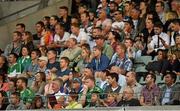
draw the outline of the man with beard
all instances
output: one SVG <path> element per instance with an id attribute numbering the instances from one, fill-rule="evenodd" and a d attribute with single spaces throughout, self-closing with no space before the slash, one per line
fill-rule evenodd
<path id="1" fill-rule="evenodd" d="M 17 88 L 17 89 L 20 93 L 20 98 L 26 106 L 28 110 L 30 108 L 31 104 L 33 101 L 35 94 L 33 91 L 28 88 L 27 89 L 28 80 L 24 77 L 19 77 L 17 80 L 16 84 Z"/>

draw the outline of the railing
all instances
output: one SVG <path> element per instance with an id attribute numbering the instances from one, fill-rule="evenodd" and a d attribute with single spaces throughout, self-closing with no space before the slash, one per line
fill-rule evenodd
<path id="1" fill-rule="evenodd" d="M 95 111 L 99 110 L 110 111 L 114 110 L 123 111 L 128 110 L 126 111 L 135 110 L 142 110 L 140 111 L 147 110 L 159 110 L 157 111 L 164 110 L 171 110 L 173 109 L 175 111 L 175 110 L 179 110 L 180 106 L 180 105 L 159 105 L 143 106 L 131 106 L 121 105 L 123 106 L 109 107 L 104 106 L 100 107 L 88 107 L 87 109 L 87 107 L 79 109 L 77 109 L 77 111 L 82 110 L 93 111 L 91 110 Z M 42 98 L 44 105 L 43 105 L 45 109 L 49 110 L 48 109 L 48 105 L 49 99 L 51 97 L 55 97 L 54 100 L 57 96 L 63 97 L 65 98 L 63 102 L 67 105 L 68 104 L 67 101 L 67 97 L 71 95 L 64 94 L 64 95 L 62 94 L 60 95 L 56 95 L 56 97 L 55 96 L 39 96 Z M 80 96 L 81 96 L 83 95 L 79 94 L 76 96 L 79 97 L 79 101 L 77 102 L 81 102 Z M 62 110 L 61 108 L 61 111 L 64 110 L 66 111 L 68 109 L 63 108 Z M 101 93 L 103 94 L 98 94 L 101 95 L 105 95 L 108 93 Z M 57 100 L 53 101 L 52 100 L 51 98 L 51 102 L 56 102 L 57 104 Z M 10 99 L 11 98 L 6 98 L 6 102 L 7 100 L 8 99 L 10 102 Z M 62 101 L 62 99 L 59 100 L 58 98 L 58 101 Z M 175 93 L 180 93 L 180 91 L 179 91 Z M 104 98 L 103 100 L 105 100 Z M 113 94 L 114 96 L 114 93 Z M 74 97 L 74 94 L 73 95 Z M 22 100 L 21 101 L 22 103 Z"/>

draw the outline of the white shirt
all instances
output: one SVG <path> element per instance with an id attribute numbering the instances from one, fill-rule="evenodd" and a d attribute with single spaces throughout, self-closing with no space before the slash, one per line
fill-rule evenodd
<path id="1" fill-rule="evenodd" d="M 114 29 L 118 28 L 122 30 L 124 29 L 124 22 L 122 21 L 120 22 L 116 21 L 112 23 L 112 28 L 116 28 Z"/>
<path id="2" fill-rule="evenodd" d="M 57 34 L 55 34 L 54 38 L 54 42 L 63 42 L 68 40 L 70 36 L 71 35 L 67 32 L 64 32 L 64 34 L 62 38 Z"/>
<path id="3" fill-rule="evenodd" d="M 162 43 L 160 39 L 159 42 L 159 47 L 157 47 L 158 45 L 158 35 L 154 35 L 153 37 L 152 35 L 152 39 L 150 43 L 149 42 L 150 47 L 154 49 L 156 51 L 159 49 L 165 49 L 165 48 Z M 170 38 L 166 33 L 162 32 L 161 33 L 159 36 L 161 38 L 165 41 L 165 43 L 169 45 L 169 40 Z"/>
<path id="4" fill-rule="evenodd" d="M 76 38 L 77 42 L 80 43 L 82 41 L 87 41 L 85 42 L 89 43 L 89 37 L 84 31 L 80 31 L 79 35 L 77 36 L 73 34 L 70 35 L 70 38 Z"/>

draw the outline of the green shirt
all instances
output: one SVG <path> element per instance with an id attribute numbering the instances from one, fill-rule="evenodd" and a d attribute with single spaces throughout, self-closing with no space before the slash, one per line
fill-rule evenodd
<path id="1" fill-rule="evenodd" d="M 30 56 L 25 56 L 27 57 L 20 57 L 17 61 L 20 65 L 21 63 L 21 72 L 25 70 L 23 69 L 26 69 L 26 66 L 27 68 L 30 63 L 31 65 L 31 60 Z"/>
<path id="2" fill-rule="evenodd" d="M 100 93 L 98 94 L 103 94 L 103 90 L 98 86 L 96 86 L 93 88 L 88 90 L 86 97 L 86 106 L 90 104 L 91 102 L 91 97 L 93 92 L 98 92 Z M 102 95 L 100 95 L 100 96 L 101 96 Z"/>
<path id="3" fill-rule="evenodd" d="M 23 100 L 24 103 L 32 103 L 34 99 L 35 95 L 35 93 L 31 90 L 27 88 L 26 89 L 20 92 L 20 96 L 21 100 Z"/>
<path id="4" fill-rule="evenodd" d="M 8 68 L 8 77 L 14 77 L 18 74 L 21 74 L 21 65 L 17 63 L 16 63 L 12 65 Z"/>

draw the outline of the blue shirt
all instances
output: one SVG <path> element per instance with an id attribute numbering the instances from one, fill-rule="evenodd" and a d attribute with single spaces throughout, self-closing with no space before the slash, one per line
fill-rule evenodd
<path id="1" fill-rule="evenodd" d="M 130 71 L 132 68 L 133 64 L 131 60 L 126 57 L 124 59 L 120 59 L 117 54 L 118 53 L 115 53 L 112 58 L 110 64 L 111 65 L 117 66 L 125 70 L 126 71 Z"/>
<path id="2" fill-rule="evenodd" d="M 110 61 L 108 57 L 105 55 L 101 55 L 100 59 L 97 60 L 96 58 L 93 58 L 91 62 L 88 66 L 89 67 L 90 67 L 95 71 L 100 71 L 105 70 L 108 66 Z"/>

